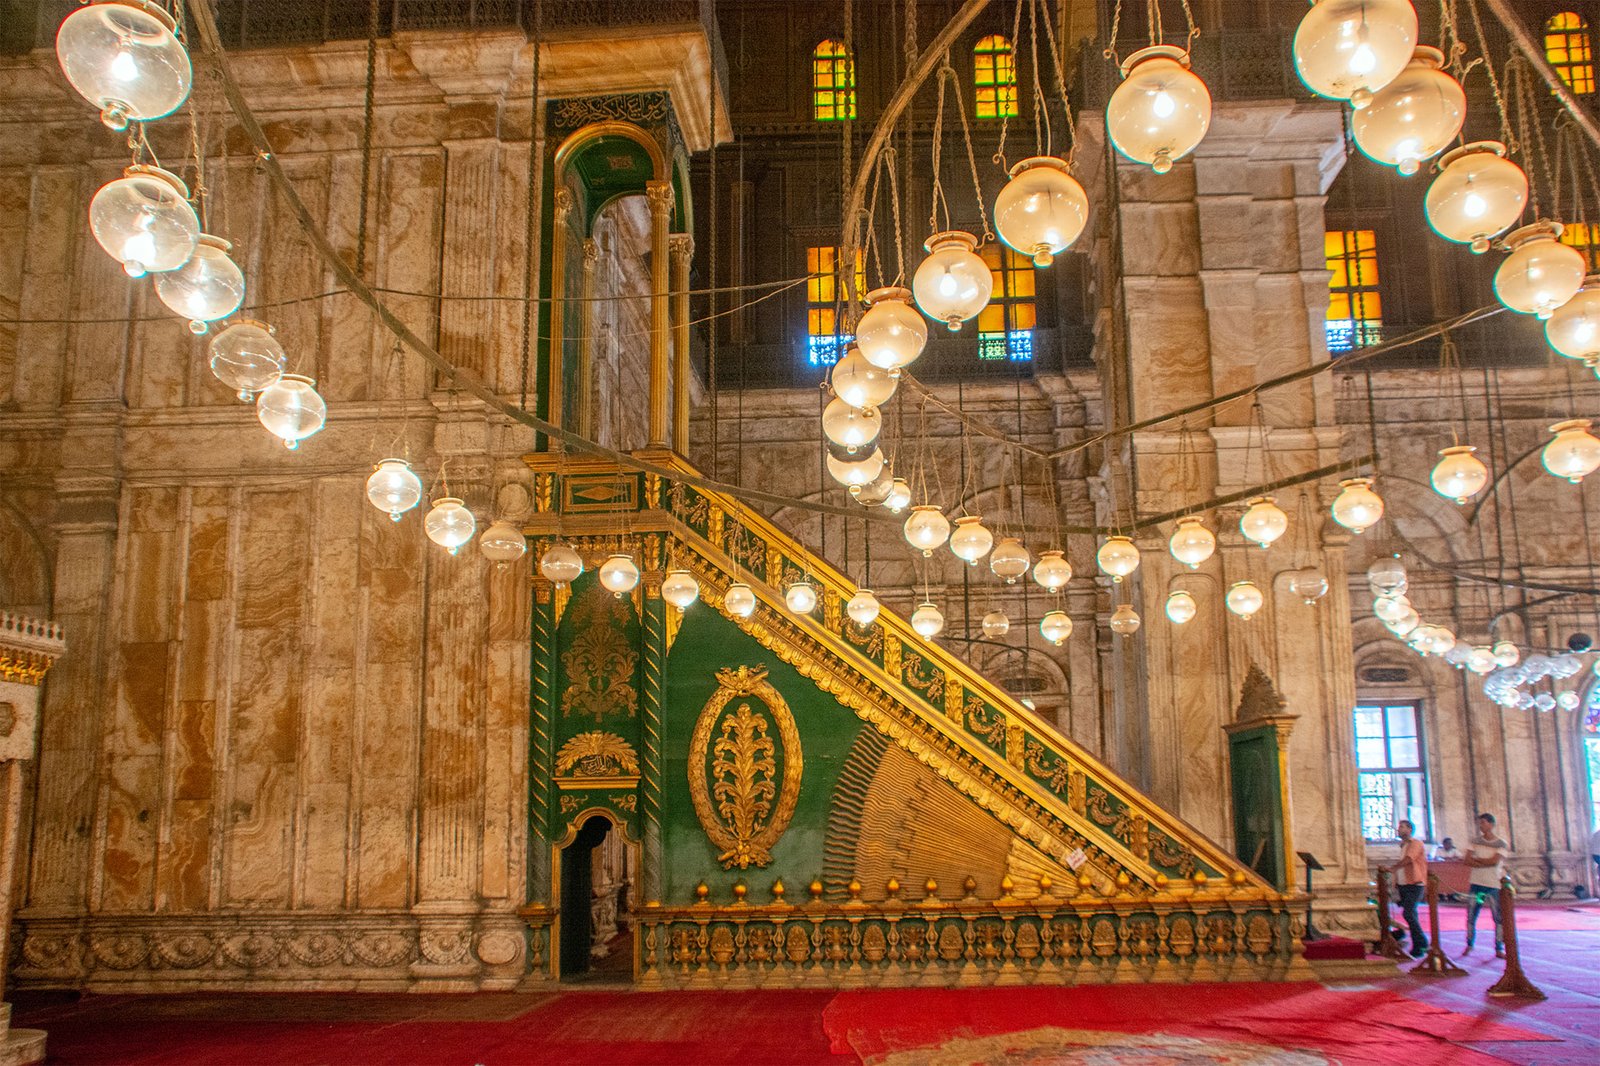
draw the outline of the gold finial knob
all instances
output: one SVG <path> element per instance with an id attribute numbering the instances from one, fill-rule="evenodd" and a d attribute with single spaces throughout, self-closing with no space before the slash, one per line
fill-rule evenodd
<path id="1" fill-rule="evenodd" d="M 1053 886 L 1053 879 L 1047 874 L 1041 874 L 1038 880 L 1039 887 L 1041 894 L 1048 896 Z"/>
<path id="2" fill-rule="evenodd" d="M 931 899 L 937 897 L 938 887 L 936 880 L 931 877 L 927 879 L 924 888 L 926 898 Z"/>
<path id="3" fill-rule="evenodd" d="M 736 901 L 743 902 L 748 894 L 748 887 L 743 881 L 735 883 L 732 889 L 732 893 Z"/>
<path id="4" fill-rule="evenodd" d="M 886 883 L 886 892 L 888 897 L 892 899 L 897 897 L 902 887 L 897 878 L 891 876 Z"/>
<path id="5" fill-rule="evenodd" d="M 1000 884 L 1001 898 L 1011 898 L 1015 886 L 1013 880 L 1008 873 L 1007 875 L 1003 876 Z"/>
<path id="6" fill-rule="evenodd" d="M 710 891 L 708 885 L 703 881 L 696 886 L 694 892 L 697 903 L 705 903 L 708 899 Z"/>
<path id="7" fill-rule="evenodd" d="M 786 891 L 786 887 L 781 878 L 775 880 L 771 888 L 771 893 L 775 901 L 782 901 Z"/>
<path id="8" fill-rule="evenodd" d="M 808 887 L 809 895 L 813 901 L 820 901 L 823 894 L 824 888 L 823 883 L 818 879 L 814 879 Z"/>
<path id="9" fill-rule="evenodd" d="M 859 899 L 862 891 L 862 885 L 858 880 L 852 879 L 847 886 L 847 892 L 852 900 Z"/>

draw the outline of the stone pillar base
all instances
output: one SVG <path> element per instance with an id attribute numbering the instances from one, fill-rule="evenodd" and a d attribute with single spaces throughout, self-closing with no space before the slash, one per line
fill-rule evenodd
<path id="1" fill-rule="evenodd" d="M 45 1058 L 47 1034 L 44 1030 L 22 1028 L 16 1029 L 10 1028 L 11 1003 L 0 1003 L 0 1066 L 23 1066 L 41 1061 Z"/>

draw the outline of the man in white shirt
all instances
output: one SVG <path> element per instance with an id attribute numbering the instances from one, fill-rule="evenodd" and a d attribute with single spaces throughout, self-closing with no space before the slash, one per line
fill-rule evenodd
<path id="1" fill-rule="evenodd" d="M 1494 815 L 1484 812 L 1477 816 L 1477 836 L 1470 844 L 1465 860 L 1471 869 L 1470 880 L 1471 895 L 1467 915 L 1467 939 L 1464 953 L 1472 951 L 1475 940 L 1477 918 L 1481 908 L 1488 903 L 1494 925 L 1495 957 L 1504 957 L 1499 901 L 1501 880 L 1505 875 L 1505 861 L 1510 855 L 1509 846 L 1496 833 Z"/>

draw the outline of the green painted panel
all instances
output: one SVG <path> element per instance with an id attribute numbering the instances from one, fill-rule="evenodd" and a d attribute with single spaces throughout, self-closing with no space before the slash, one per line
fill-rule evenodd
<path id="1" fill-rule="evenodd" d="M 752 901 L 765 901 L 770 884 L 781 876 L 792 899 L 803 899 L 806 884 L 823 873 L 823 845 L 831 802 L 839 772 L 862 725 L 856 716 L 714 610 L 702 604 L 689 609 L 668 658 L 663 734 L 663 902 L 672 906 L 692 902 L 694 887 L 703 880 L 711 889 L 713 899 L 726 901 L 734 884 L 743 879 L 750 887 Z M 711 842 L 696 816 L 689 787 L 688 760 L 696 720 L 718 689 L 717 671 L 742 666 L 766 669 L 767 679 L 787 703 L 798 727 L 803 765 L 802 783 L 792 821 L 772 849 L 772 861 L 768 866 L 726 870 L 717 860 L 721 850 Z"/>
<path id="2" fill-rule="evenodd" d="M 1281 890 L 1287 889 L 1289 872 L 1283 869 L 1284 815 L 1279 770 L 1279 752 L 1276 730 L 1272 725 L 1237 732 L 1228 737 L 1234 813 L 1236 854 L 1246 865 Z"/>

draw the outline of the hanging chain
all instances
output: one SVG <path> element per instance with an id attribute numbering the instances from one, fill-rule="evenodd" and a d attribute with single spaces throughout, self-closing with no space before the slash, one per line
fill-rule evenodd
<path id="1" fill-rule="evenodd" d="M 1160 7 L 1159 0 L 1146 0 L 1148 29 L 1151 45 L 1156 45 L 1162 43 L 1164 36 L 1164 29 Z"/>
<path id="2" fill-rule="evenodd" d="M 1064 158 L 1070 167 L 1076 156 L 1078 144 L 1071 100 L 1067 85 L 1061 51 L 1057 44 L 1047 0 L 1044 23 L 1047 45 L 1051 59 L 1058 91 L 1061 98 L 1069 144 L 1068 150 Z"/>
<path id="3" fill-rule="evenodd" d="M 1442 375 L 1452 375 L 1456 386 L 1459 414 L 1459 422 L 1452 421 L 1452 446 L 1461 446 L 1461 434 L 1467 427 L 1467 400 L 1459 351 L 1450 332 L 1446 331 L 1441 335 L 1439 364 Z"/>
<path id="4" fill-rule="evenodd" d="M 1186 23 L 1186 36 L 1185 51 L 1191 50 L 1194 40 L 1200 36 L 1201 31 L 1196 22 L 1191 7 L 1190 0 L 1180 0 L 1181 7 Z"/>
<path id="5" fill-rule="evenodd" d="M 902 284 L 905 278 L 904 243 L 902 227 L 900 195 L 896 173 L 897 151 L 891 146 L 886 146 L 881 153 L 889 180 L 892 214 L 894 229 L 897 273 L 894 283 L 897 287 Z"/>
<path id="6" fill-rule="evenodd" d="M 357 275 L 365 274 L 366 249 L 368 236 L 368 220 L 374 123 L 377 40 L 379 25 L 380 0 L 369 0 L 365 95 L 364 100 L 364 122 L 361 146 L 361 182 L 358 209 L 357 244 L 354 268 Z"/>
<path id="7" fill-rule="evenodd" d="M 1114 5 L 1108 45 L 1103 52 L 1103 57 L 1112 60 L 1114 65 L 1120 67 L 1120 57 L 1117 49 L 1117 45 L 1122 9 L 1122 0 L 1114 0 Z"/>
<path id="8" fill-rule="evenodd" d="M 982 233 L 985 244 L 994 241 L 995 237 L 990 226 L 976 161 L 969 123 L 961 96 L 959 79 L 949 61 L 949 56 L 947 52 L 940 70 L 941 80 L 941 97 L 943 80 L 947 79 L 953 84 L 957 112 L 960 117 L 962 133 L 979 216 L 982 223 Z"/>
<path id="9" fill-rule="evenodd" d="M 1547 187 L 1554 187 L 1554 177 L 1550 171 L 1550 160 L 1532 81 L 1533 71 L 1520 54 L 1514 53 L 1508 61 L 1506 79 L 1508 88 L 1512 94 L 1513 114 L 1524 150 L 1530 190 L 1530 203 L 1535 221 L 1543 217 L 1539 193 L 1539 177 L 1542 172 Z"/>
<path id="10" fill-rule="evenodd" d="M 1039 68 L 1037 14 L 1038 0 L 1029 0 L 1029 19 L 1031 66 L 1033 91 L 1030 103 L 1034 110 L 1035 155 L 1046 155 L 1053 154 L 1050 150 L 1050 130 L 1047 109 L 1039 78 Z"/>
<path id="11" fill-rule="evenodd" d="M 1003 172 L 1009 172 L 1005 152 L 1010 113 L 1008 109 L 1001 107 L 1000 111 L 1002 120 L 997 150 L 991 158 Z M 1016 0 L 1015 10 L 1010 41 L 1013 76 L 1015 76 L 1022 10 L 1025 0 Z"/>
<path id="12" fill-rule="evenodd" d="M 1520 148 L 1513 130 L 1507 105 L 1484 32 L 1477 0 L 1468 0 L 1468 10 L 1472 20 L 1480 54 L 1491 88 L 1493 98 L 1500 120 L 1502 139 L 1506 146 L 1509 154 L 1519 154 Z"/>
<path id="13" fill-rule="evenodd" d="M 530 66 L 530 122 L 528 156 L 525 178 L 524 233 L 525 266 L 523 281 L 522 331 L 520 357 L 520 405 L 525 411 L 528 406 L 531 351 L 534 328 L 535 236 L 535 224 L 539 214 L 536 199 L 536 189 L 539 183 L 539 137 L 541 130 L 539 97 L 542 47 L 541 34 L 542 0 L 535 0 L 534 7 L 533 45 Z M 713 157 L 715 137 L 713 132 Z"/>
<path id="14" fill-rule="evenodd" d="M 936 78 L 936 104 L 932 143 L 931 159 L 933 179 L 930 201 L 929 227 L 931 232 L 941 231 L 938 221 L 939 207 L 943 204 L 946 222 L 945 229 L 949 228 L 950 211 L 942 186 L 942 150 L 945 97 L 945 83 L 942 67 Z M 948 54 L 944 60 L 948 66 Z"/>

